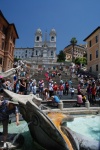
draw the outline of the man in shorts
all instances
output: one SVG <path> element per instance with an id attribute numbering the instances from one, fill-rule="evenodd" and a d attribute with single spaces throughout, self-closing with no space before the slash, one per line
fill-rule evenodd
<path id="1" fill-rule="evenodd" d="M 16 118 L 16 125 L 19 125 L 19 113 L 17 105 L 17 103 L 6 100 L 3 99 L 3 96 L 0 96 L 0 121 L 2 122 L 3 128 L 3 140 L 2 138 L 4 145 L 2 146 L 6 147 L 6 142 L 8 134 L 8 129 L 9 119 L 9 115 L 13 113 L 15 114 Z"/>

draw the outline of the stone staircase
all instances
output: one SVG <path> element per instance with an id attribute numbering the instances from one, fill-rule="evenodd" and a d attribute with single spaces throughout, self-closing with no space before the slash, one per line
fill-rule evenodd
<path id="1" fill-rule="evenodd" d="M 66 72 L 62 71 L 61 79 L 59 77 L 59 76 L 56 75 L 55 77 L 52 77 L 53 81 L 59 84 L 60 82 L 60 80 L 62 80 L 65 82 L 70 80 L 70 78 L 72 79 L 73 87 L 76 88 L 77 88 L 78 82 L 78 78 L 76 77 L 77 78 L 71 78 L 70 74 L 69 75 L 69 72 L 67 76 Z M 34 75 L 32 75 L 32 79 L 36 79 L 37 83 L 38 83 L 39 80 L 44 80 L 45 86 L 46 88 L 48 85 L 48 81 L 46 80 L 45 73 L 47 71 L 43 70 L 42 72 L 34 73 Z M 50 74 L 55 70 L 52 70 L 48 73 Z"/>

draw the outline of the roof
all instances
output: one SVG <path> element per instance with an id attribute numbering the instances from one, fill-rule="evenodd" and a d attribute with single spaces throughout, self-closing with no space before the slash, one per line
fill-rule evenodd
<path id="1" fill-rule="evenodd" d="M 16 28 L 14 24 L 14 23 L 8 25 L 15 27 L 14 28 L 15 32 L 17 36 L 17 38 L 19 38 Z"/>
<path id="2" fill-rule="evenodd" d="M 17 48 L 19 47 L 15 48 L 15 50 L 20 50 L 21 49 L 25 50 L 30 49 L 34 50 L 34 48 L 33 47 L 29 47 L 23 48 L 21 47 Z"/>
<path id="3" fill-rule="evenodd" d="M 4 20 L 5 20 L 8 25 L 9 23 L 4 16 L 1 10 L 0 9 L 0 14 Z"/>
<path id="4" fill-rule="evenodd" d="M 15 32 L 17 36 L 17 38 L 19 38 L 18 35 L 16 28 L 14 24 L 15 23 L 9 24 L 9 23 L 4 16 L 1 10 L 0 9 L 0 14 L 4 20 L 5 20 L 7 24 L 14 27 Z"/>
<path id="5" fill-rule="evenodd" d="M 75 46 L 82 48 L 86 48 L 84 46 L 76 45 Z M 73 45 L 71 44 L 67 46 L 64 48 L 64 49 L 69 47 Z"/>
<path id="6" fill-rule="evenodd" d="M 100 26 L 98 26 L 90 35 L 86 37 L 83 41 L 85 41 L 93 34 L 99 29 L 100 29 Z"/>

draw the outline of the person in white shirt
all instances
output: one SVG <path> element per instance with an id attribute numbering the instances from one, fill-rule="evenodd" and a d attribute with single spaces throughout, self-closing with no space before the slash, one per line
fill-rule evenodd
<path id="1" fill-rule="evenodd" d="M 52 80 L 51 82 L 50 80 L 49 84 L 49 88 L 48 86 L 49 92 L 49 96 L 51 97 L 52 96 L 54 92 L 53 85 L 54 85 Z"/>
<path id="2" fill-rule="evenodd" d="M 35 96 L 36 94 L 36 90 L 37 88 L 35 83 L 33 83 L 32 86 L 32 91 Z"/>
<path id="3" fill-rule="evenodd" d="M 70 89 L 71 94 L 71 98 L 75 97 L 74 96 L 75 88 L 73 88 L 73 85 Z"/>

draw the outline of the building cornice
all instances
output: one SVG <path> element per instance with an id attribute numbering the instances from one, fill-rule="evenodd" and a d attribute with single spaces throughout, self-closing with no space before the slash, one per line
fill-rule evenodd
<path id="1" fill-rule="evenodd" d="M 0 9 L 0 14 L 1 16 L 5 21 L 9 26 L 9 23 L 4 16 L 1 10 Z"/>
<path id="2" fill-rule="evenodd" d="M 75 46 L 75 47 L 79 47 L 85 49 L 85 47 L 84 46 L 76 45 Z M 72 46 L 72 44 L 69 45 L 64 48 L 64 49 L 68 48 Z"/>
<path id="3" fill-rule="evenodd" d="M 4 16 L 1 10 L 0 9 L 0 14 L 1 16 L 8 25 L 9 26 L 13 26 L 15 32 L 18 39 L 19 39 L 19 37 L 15 26 L 14 23 L 9 24 L 9 23 Z"/>
<path id="4" fill-rule="evenodd" d="M 99 29 L 100 29 L 100 26 L 98 26 L 91 34 L 86 37 L 83 41 L 85 41 L 91 36 Z"/>

